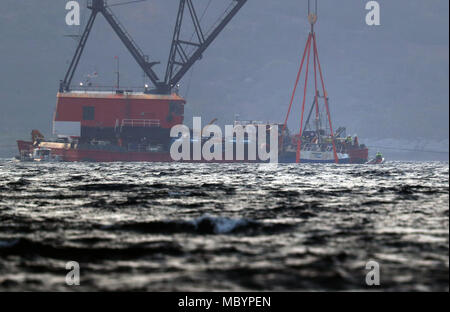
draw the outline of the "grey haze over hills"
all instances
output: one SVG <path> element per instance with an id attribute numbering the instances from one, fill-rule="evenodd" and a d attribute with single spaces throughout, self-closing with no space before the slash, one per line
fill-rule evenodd
<path id="1" fill-rule="evenodd" d="M 444 0 L 409 0 L 395 1 L 381 0 L 381 26 L 372 27 L 365 25 L 365 0 L 319 0 L 319 19 L 316 28 L 318 46 L 335 127 L 345 124 L 349 134 L 355 134 L 370 145 L 448 151 L 449 131 L 449 2 Z M 309 29 L 306 17 L 306 0 L 250 0 L 181 82 L 180 94 L 187 98 L 186 123 L 190 124 L 193 116 L 201 116 L 205 124 L 217 116 L 220 125 L 233 123 L 235 113 L 244 119 L 283 121 Z M 51 136 L 51 123 L 59 80 L 62 79 L 75 48 L 75 41 L 65 36 L 82 32 L 80 27 L 65 26 L 65 0 L 23 1 L 3 0 L 0 15 L 1 108 L 0 121 L 0 156 L 9 157 L 15 154 L 15 139 L 28 138 L 31 129 L 40 129 L 46 136 Z M 162 61 L 155 68 L 162 77 L 167 60 L 178 4 L 178 0 L 150 0 L 138 4 L 114 7 L 113 10 L 151 60 Z M 79 67 L 74 82 L 84 81 L 87 74 L 99 72 L 95 82 L 113 86 L 115 67 L 114 55 L 120 56 L 121 79 L 123 86 L 143 86 L 142 72 L 102 17 L 98 17 Z M 207 29 L 231 1 L 213 0 L 210 8 L 202 22 Z M 448 159 L 448 154 L 402 153 L 386 150 L 393 158 L 414 159 Z M 292 131 L 298 131 L 300 116 L 300 97 L 297 97 L 289 124 Z M 200 13 L 209 0 L 194 0 Z M 89 13 L 82 0 L 82 21 L 86 21 Z M 310 89 L 309 100 L 314 92 Z"/>

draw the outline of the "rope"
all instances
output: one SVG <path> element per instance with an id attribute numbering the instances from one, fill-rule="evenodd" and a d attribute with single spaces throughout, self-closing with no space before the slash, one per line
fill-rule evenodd
<path id="1" fill-rule="evenodd" d="M 192 80 L 194 69 L 196 67 L 192 66 L 188 81 L 188 83 L 186 88 L 185 95 L 183 97 L 186 101 L 189 94 L 191 85 L 191 83 Z"/>
<path id="2" fill-rule="evenodd" d="M 212 2 L 212 0 L 208 0 L 210 1 L 207 4 L 207 5 L 201 15 L 199 19 L 199 23 L 201 22 L 206 14 L 207 11 Z M 189 41 L 192 41 L 193 37 L 195 36 L 196 32 L 194 31 L 191 36 Z M 193 53 L 191 52 L 195 49 L 194 47 L 190 49 L 189 54 L 189 55 Z"/>
<path id="3" fill-rule="evenodd" d="M 308 40 L 308 50 L 307 63 L 305 77 L 304 92 L 302 104 L 301 122 L 300 127 L 299 135 L 299 139 L 297 142 L 297 146 L 296 163 L 300 163 L 301 146 L 301 142 L 303 126 L 304 113 L 306 97 L 309 69 L 310 58 L 311 46 L 311 40 Z M 311 37 L 311 34 L 308 36 Z"/>
<path id="4" fill-rule="evenodd" d="M 328 118 L 330 129 L 332 140 L 333 151 L 336 164 L 340 162 L 339 161 L 337 154 L 334 137 L 330 113 L 328 102 L 327 95 L 325 87 L 323 75 L 319 59 L 317 46 L 316 44 L 316 40 L 315 33 L 313 33 L 313 39 L 315 54 L 317 61 L 320 77 L 323 90 L 323 94 Z"/>
<path id="5" fill-rule="evenodd" d="M 189 94 L 192 80 L 193 76 L 194 68 L 195 63 L 191 68 L 191 72 L 189 76 L 188 82 L 186 90 L 184 97 L 186 100 Z M 209 0 L 199 19 L 199 23 L 202 21 L 209 7 L 212 2 L 212 0 Z M 190 40 L 191 42 L 195 34 L 195 32 L 193 32 L 191 36 Z M 194 48 L 192 48 L 189 53 L 190 54 L 191 54 Z"/>
<path id="6" fill-rule="evenodd" d="M 313 50 L 314 68 L 314 73 L 315 91 L 315 95 L 314 95 L 316 110 L 316 121 L 319 120 L 319 110 L 318 95 L 319 91 L 318 91 L 317 72 L 317 66 L 316 53 L 315 44 Z M 319 130 L 317 129 L 316 129 L 317 131 Z M 317 125 L 317 122 L 316 123 Z"/>
<path id="7" fill-rule="evenodd" d="M 283 132 L 285 131 L 287 124 L 288 119 L 290 114 L 294 98 L 295 98 L 296 91 L 299 81 L 303 66 L 305 57 L 306 55 L 307 49 L 309 45 L 311 38 L 309 36 L 304 50 L 302 59 L 299 70 L 297 75 L 296 80 L 292 94 L 288 110 L 284 123 L 283 128 Z"/>

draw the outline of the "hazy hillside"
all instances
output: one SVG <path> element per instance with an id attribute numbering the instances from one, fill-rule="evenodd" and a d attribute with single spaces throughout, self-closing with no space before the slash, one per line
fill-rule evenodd
<path id="1" fill-rule="evenodd" d="M 381 26 L 371 28 L 365 24 L 365 0 L 320 0 L 319 5 L 319 21 L 316 29 L 320 55 L 330 100 L 335 125 L 346 125 L 350 132 L 372 141 L 390 139 L 400 142 L 429 141 L 442 150 L 448 150 L 449 116 L 449 65 L 448 0 L 423 0 L 381 1 Z M 181 95 L 186 95 L 188 102 L 186 118 L 188 123 L 192 116 L 203 116 L 206 122 L 216 116 L 222 124 L 232 122 L 235 114 L 247 119 L 283 120 L 308 31 L 305 13 L 307 1 L 289 0 L 278 1 L 262 0 L 250 0 L 182 82 Z M 31 129 L 38 128 L 49 136 L 58 82 L 62 78 L 75 47 L 75 41 L 63 35 L 80 33 L 80 28 L 65 26 L 65 1 L 59 0 L 23 1 L 3 0 L 0 15 L 1 108 L 0 121 L 0 156 L 13 155 L 15 138 L 28 137 Z M 178 0 L 150 0 L 144 3 L 114 8 L 121 21 L 152 60 L 159 60 L 163 63 L 157 67 L 161 77 L 166 65 Z M 123 85 L 143 85 L 142 73 L 101 16 L 95 25 L 74 82 L 84 81 L 84 76 L 95 71 L 99 73 L 98 83 L 112 84 L 115 69 L 114 56 L 120 56 Z M 203 21 L 205 25 L 210 25 L 230 1 L 213 0 L 210 10 Z M 291 128 L 298 129 L 300 99 L 298 99 L 290 123 Z M 200 12 L 208 1 L 196 0 Z M 86 21 L 89 12 L 84 8 L 82 20 Z"/>

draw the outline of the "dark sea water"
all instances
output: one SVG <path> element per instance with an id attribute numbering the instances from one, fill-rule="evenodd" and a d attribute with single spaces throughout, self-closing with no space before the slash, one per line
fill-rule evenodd
<path id="1" fill-rule="evenodd" d="M 21 163 L 0 159 L 0 291 L 88 291 L 197 291 L 230 290 L 332 290 L 449 291 L 449 166 L 447 162 L 418 163 L 392 162 L 379 166 L 355 165 L 234 165 L 127 163 L 102 164 L 90 163 Z M 381 285 L 374 288 L 366 285 L 366 262 L 374 260 L 380 264 Z M 66 286 L 67 261 L 78 261 L 81 269 L 81 286 Z"/>

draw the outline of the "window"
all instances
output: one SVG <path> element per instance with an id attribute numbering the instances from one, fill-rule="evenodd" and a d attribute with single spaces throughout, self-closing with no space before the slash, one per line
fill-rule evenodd
<path id="1" fill-rule="evenodd" d="M 87 106 L 83 107 L 83 120 L 95 120 L 95 107 L 90 106 Z"/>

